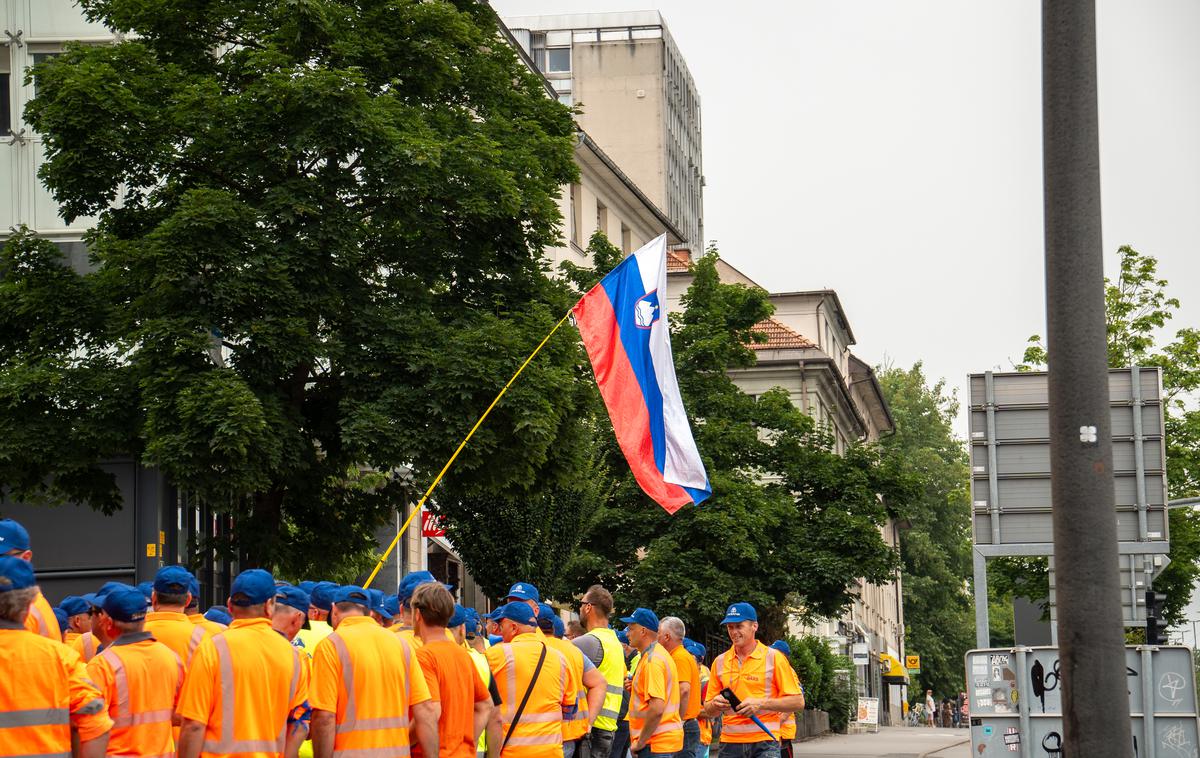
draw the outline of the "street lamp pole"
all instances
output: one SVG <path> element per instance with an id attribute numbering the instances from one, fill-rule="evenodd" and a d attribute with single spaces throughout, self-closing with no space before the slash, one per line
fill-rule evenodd
<path id="1" fill-rule="evenodd" d="M 1059 653 L 1062 666 L 1064 755 L 1130 758 L 1130 718 L 1127 705 L 1119 577 L 1107 363 L 1097 105 L 1095 0 L 1042 0 L 1044 202 L 1050 438 Z"/>

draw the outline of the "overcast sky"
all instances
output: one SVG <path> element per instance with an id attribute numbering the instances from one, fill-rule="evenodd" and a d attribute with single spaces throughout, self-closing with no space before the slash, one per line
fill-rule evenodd
<path id="1" fill-rule="evenodd" d="M 1030 334 L 1044 334 L 1040 74 L 1040 3 L 1035 0 L 929 0 L 729 2 L 695 0 L 492 0 L 500 15 L 660 9 L 697 83 L 702 104 L 706 234 L 725 259 L 773 291 L 836 288 L 857 337 L 856 354 L 872 363 L 924 361 L 929 374 L 961 389 L 968 373 L 1013 366 Z M 1116 248 L 1125 243 L 1156 257 L 1184 308 L 1172 327 L 1200 326 L 1200 44 L 1200 4 L 1192 0 L 1100 0 L 1098 14 L 1101 141 L 1106 270 L 1116 269 Z"/>

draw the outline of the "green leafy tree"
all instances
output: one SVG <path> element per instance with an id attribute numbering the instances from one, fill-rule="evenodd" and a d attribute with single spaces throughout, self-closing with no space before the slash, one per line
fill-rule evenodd
<path id="1" fill-rule="evenodd" d="M 919 362 L 911 368 L 885 367 L 877 375 L 895 421 L 895 432 L 881 440 L 883 451 L 920 482 L 919 497 L 907 510 L 909 526 L 900 535 L 907 653 L 921 655 L 920 690 L 931 689 L 938 693 L 956 692 L 963 688 L 963 656 L 974 644 L 974 616 L 969 584 L 972 572 L 969 491 L 970 472 L 964 445 L 954 437 L 953 426 L 958 413 L 958 401 L 948 393 L 942 380 L 931 384 Z"/>
<path id="2" fill-rule="evenodd" d="M 1168 489 L 1170 499 L 1200 496 L 1200 411 L 1195 407 L 1196 394 L 1200 387 L 1200 330 L 1190 327 L 1177 330 L 1172 339 L 1164 342 L 1161 334 L 1180 307 L 1179 299 L 1167 295 L 1168 282 L 1157 275 L 1157 259 L 1127 246 L 1119 247 L 1120 271 L 1115 282 L 1106 278 L 1106 307 L 1109 367 L 1119 368 L 1134 365 L 1161 368 L 1163 377 Z M 1181 624 L 1195 584 L 1200 577 L 1200 512 L 1189 507 L 1169 511 L 1170 562 L 1154 582 L 1155 589 L 1168 595 L 1164 617 L 1172 624 Z M 997 560 L 1002 582 L 1007 582 L 1016 592 L 1044 602 L 1048 591 L 1045 561 Z M 1018 368 L 1028 370 L 1046 366 L 1048 355 L 1039 335 L 1032 336 Z"/>
<path id="3" fill-rule="evenodd" d="M 18 498 L 85 501 L 107 511 L 121 506 L 116 486 L 98 462 L 122 454 L 159 469 L 180 488 L 237 517 L 233 543 L 217 545 L 256 565 L 274 565 L 291 575 L 327 572 L 339 561 L 368 555 L 373 529 L 404 499 L 405 487 L 393 472 L 408 466 L 417 482 L 428 482 L 519 362 L 569 307 L 574 293 L 545 277 L 540 250 L 559 236 L 559 187 L 575 178 L 572 113 L 549 97 L 500 36 L 492 8 L 472 0 L 228 0 L 199 3 L 79 0 L 84 15 L 122 33 L 116 45 L 75 45 L 35 69 L 39 87 L 26 115 L 45 140 L 47 158 L 39 173 L 69 218 L 99 216 L 88 241 L 92 270 L 70 273 L 48 243 L 20 234 L 6 246 L 0 266 L 0 484 Z M 451 477 L 497 496 L 535 497 L 573 478 L 587 392 L 580 387 L 579 347 L 568 340 L 550 344 L 461 456 Z M 384 479 L 364 487 L 357 470 L 379 472 Z"/>
<path id="4" fill-rule="evenodd" d="M 891 579 L 898 559 L 879 534 L 891 508 L 903 508 L 913 495 L 911 481 L 874 447 L 852 446 L 843 457 L 834 453 L 829 436 L 796 408 L 781 388 L 755 398 L 741 391 L 726 372 L 755 365 L 750 341 L 763 338 L 753 327 L 772 311 L 765 291 L 718 281 L 715 250 L 695 262 L 693 283 L 683 299 L 682 313 L 672 315 L 672 337 L 678 380 L 715 495 L 703 504 L 669 515 L 640 492 L 612 438 L 611 427 L 604 423 L 602 445 L 615 480 L 612 496 L 598 505 L 596 524 L 586 534 L 567 572 L 574 587 L 599 581 L 616 590 L 623 606 L 645 605 L 683 618 L 695 639 L 713 631 L 726 605 L 736 598 L 757 605 L 764 639 L 782 635 L 786 613 L 794 609 L 810 615 L 833 616 L 849 605 L 859 577 L 877 583 Z"/>

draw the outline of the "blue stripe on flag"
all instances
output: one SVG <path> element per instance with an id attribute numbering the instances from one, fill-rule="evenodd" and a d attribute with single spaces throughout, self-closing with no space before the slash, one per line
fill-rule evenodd
<path id="1" fill-rule="evenodd" d="M 649 413 L 649 421 L 655 464 L 660 473 L 665 469 L 665 429 L 663 413 L 663 400 L 649 349 L 650 330 L 636 327 L 635 310 L 637 301 L 646 295 L 636 257 L 630 256 L 602 280 L 601 284 L 609 298 L 619 326 L 620 339 L 637 378 Z M 660 301 L 659 319 L 663 317 Z"/>

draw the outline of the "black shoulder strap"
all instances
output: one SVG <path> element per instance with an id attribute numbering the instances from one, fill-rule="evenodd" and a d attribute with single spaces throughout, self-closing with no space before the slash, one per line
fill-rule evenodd
<path id="1" fill-rule="evenodd" d="M 506 747 L 515 729 L 518 724 L 542 669 L 547 653 L 547 646 L 542 642 L 542 649 L 536 666 L 531 677 L 529 684 L 510 724 L 501 747 L 501 751 Z"/>

